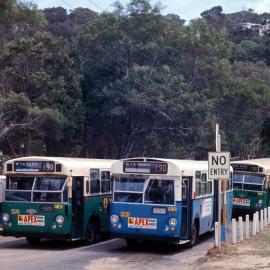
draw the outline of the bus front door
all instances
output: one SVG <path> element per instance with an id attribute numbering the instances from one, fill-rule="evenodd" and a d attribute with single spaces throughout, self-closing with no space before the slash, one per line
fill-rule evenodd
<path id="1" fill-rule="evenodd" d="M 192 177 L 182 177 L 182 211 L 181 230 L 181 238 L 184 239 L 190 239 L 191 235 L 192 211 Z"/>
<path id="2" fill-rule="evenodd" d="M 82 177 L 74 177 L 73 179 L 72 192 L 72 238 L 80 238 L 82 237 L 83 229 L 83 190 L 84 178 Z"/>

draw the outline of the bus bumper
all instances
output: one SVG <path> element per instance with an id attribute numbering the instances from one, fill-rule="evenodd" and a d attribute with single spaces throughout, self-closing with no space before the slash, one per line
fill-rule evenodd
<path id="1" fill-rule="evenodd" d="M 111 232 L 111 237 L 114 238 L 130 239 L 134 239 L 144 241 L 159 241 L 177 245 L 179 244 L 183 244 L 189 242 L 189 240 L 185 239 L 181 239 L 177 237 L 173 237 L 154 235 L 149 235 L 135 234 L 117 233 Z"/>
<path id="2" fill-rule="evenodd" d="M 71 239 L 71 235 L 69 234 L 54 234 L 40 233 L 36 233 L 18 232 L 13 232 L 1 231 L 1 236 L 8 237 L 14 237 L 18 238 L 23 237 L 34 237 L 50 239 L 63 240 L 69 240 Z"/>

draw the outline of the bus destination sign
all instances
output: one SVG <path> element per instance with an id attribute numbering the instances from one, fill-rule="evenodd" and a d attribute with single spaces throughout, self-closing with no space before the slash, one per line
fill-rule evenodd
<path id="1" fill-rule="evenodd" d="M 231 164 L 231 165 L 235 171 L 239 171 L 252 172 L 258 172 L 258 167 L 257 165 L 253 165 L 245 164 L 237 163 L 239 164 Z"/>
<path id="2" fill-rule="evenodd" d="M 55 163 L 51 161 L 16 161 L 14 164 L 14 171 L 19 172 L 54 172 L 55 170 Z"/>
<path id="3" fill-rule="evenodd" d="M 153 162 L 133 161 L 124 161 L 123 166 L 123 171 L 126 173 L 132 173 L 151 174 L 167 174 L 168 168 L 168 164 L 164 162 Z"/>

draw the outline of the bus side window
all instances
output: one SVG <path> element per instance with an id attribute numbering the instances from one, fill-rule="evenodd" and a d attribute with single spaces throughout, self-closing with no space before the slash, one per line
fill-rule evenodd
<path id="1" fill-rule="evenodd" d="M 99 173 L 99 169 L 90 169 L 90 190 L 91 194 L 100 194 L 100 184 Z"/>
<path id="2" fill-rule="evenodd" d="M 201 196 L 201 173 L 200 171 L 196 171 L 195 174 L 195 192 L 197 197 L 200 196 Z"/>
<path id="3" fill-rule="evenodd" d="M 89 180 L 87 180 L 85 186 L 86 184 L 86 192 L 88 195 L 90 191 L 90 187 Z"/>
<path id="4" fill-rule="evenodd" d="M 201 194 L 202 196 L 206 195 L 207 191 L 207 177 L 206 173 L 202 173 L 201 176 Z"/>
<path id="5" fill-rule="evenodd" d="M 206 190 L 207 195 L 211 195 L 212 194 L 212 190 L 213 182 L 214 181 L 210 180 L 207 182 L 207 192 Z"/>
<path id="6" fill-rule="evenodd" d="M 110 193 L 111 191 L 111 186 L 110 171 L 101 171 L 101 193 Z"/>

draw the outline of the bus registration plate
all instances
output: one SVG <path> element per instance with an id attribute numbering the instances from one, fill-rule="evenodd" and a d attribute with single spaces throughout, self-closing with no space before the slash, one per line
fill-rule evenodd
<path id="1" fill-rule="evenodd" d="M 236 205 L 246 206 L 250 206 L 250 201 L 249 199 L 237 198 L 233 198 L 233 204 Z"/>
<path id="2" fill-rule="evenodd" d="M 144 218 L 132 217 L 128 217 L 128 228 L 132 228 L 149 229 L 157 229 L 157 219 L 149 218 Z"/>
<path id="3" fill-rule="evenodd" d="M 37 215 L 18 215 L 18 225 L 23 225 L 40 226 L 45 226 L 45 216 Z"/>

